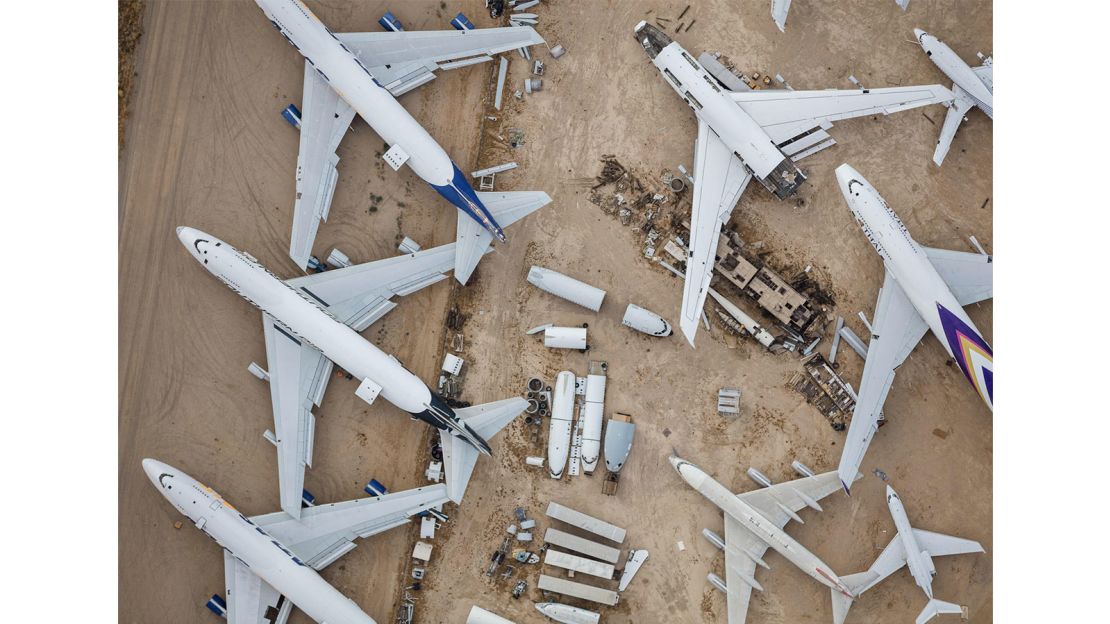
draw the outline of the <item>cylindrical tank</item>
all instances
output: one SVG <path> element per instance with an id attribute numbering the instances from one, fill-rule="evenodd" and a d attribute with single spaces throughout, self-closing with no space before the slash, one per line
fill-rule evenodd
<path id="1" fill-rule="evenodd" d="M 545 330 L 544 339 L 544 343 L 545 347 L 583 350 L 587 348 L 587 328 L 565 327 L 549 327 Z"/>
<path id="2" fill-rule="evenodd" d="M 527 278 L 530 283 L 544 291 L 597 312 L 601 306 L 607 291 L 602 290 L 578 280 L 546 268 L 532 265 Z"/>
<path id="3" fill-rule="evenodd" d="M 466 621 L 466 624 L 515 624 L 513 621 L 509 620 L 477 606 L 473 606 Z"/>
<path id="4" fill-rule="evenodd" d="M 727 595 L 727 587 L 724 581 L 717 575 L 713 573 L 709 573 L 706 580 L 716 588 Z"/>
<path id="5" fill-rule="evenodd" d="M 587 375 L 585 402 L 585 419 L 582 430 L 581 458 L 584 472 L 588 474 L 595 470 L 600 457 L 606 377 L 602 375 Z"/>
<path id="6" fill-rule="evenodd" d="M 548 446 L 548 466 L 550 477 L 560 480 L 566 467 L 571 441 L 573 415 L 575 399 L 575 375 L 568 371 L 562 371 L 557 377 L 552 400 L 552 410 L 550 418 Z"/>
<path id="7" fill-rule="evenodd" d="M 633 304 L 629 304 L 622 320 L 622 324 L 629 327 L 646 334 L 654 336 L 669 336 L 672 332 L 672 328 L 670 324 L 660 316 L 646 309 Z"/>

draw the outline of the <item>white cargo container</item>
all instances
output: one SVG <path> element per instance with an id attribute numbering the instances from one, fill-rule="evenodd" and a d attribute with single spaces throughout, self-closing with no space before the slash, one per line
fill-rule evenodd
<path id="1" fill-rule="evenodd" d="M 582 327 L 577 328 L 571 327 L 557 327 L 551 326 L 544 329 L 544 346 L 550 348 L 557 348 L 583 350 L 587 349 L 587 329 Z"/>
<path id="2" fill-rule="evenodd" d="M 599 311 L 607 291 L 605 291 L 570 277 L 544 267 L 532 266 L 527 278 L 530 283 L 544 291 L 577 304 L 594 311 Z"/>
<path id="3" fill-rule="evenodd" d="M 509 620 L 477 606 L 473 605 L 465 624 L 515 624 L 513 621 Z"/>
<path id="4" fill-rule="evenodd" d="M 545 542 L 593 557 L 609 563 L 616 564 L 619 558 L 620 550 L 552 528 L 547 528 L 544 537 Z"/>
<path id="5" fill-rule="evenodd" d="M 608 580 L 612 579 L 615 570 L 614 565 L 550 549 L 545 553 L 544 564 L 550 565 L 580 573 L 587 574 Z"/>
<path id="6" fill-rule="evenodd" d="M 575 400 L 575 374 L 568 371 L 562 371 L 557 377 L 551 404 L 551 414 L 549 428 L 548 451 L 548 463 L 549 475 L 555 479 L 560 479 L 565 469 L 569 455 L 571 439 L 573 413 Z"/>
<path id="7" fill-rule="evenodd" d="M 546 511 L 546 515 L 551 518 L 571 525 L 618 543 L 622 543 L 626 536 L 626 530 L 610 523 L 552 501 Z"/>
<path id="8" fill-rule="evenodd" d="M 611 606 L 617 604 L 619 600 L 619 596 L 616 592 L 602 588 L 544 575 L 541 575 L 538 582 L 539 589 L 574 597 Z"/>

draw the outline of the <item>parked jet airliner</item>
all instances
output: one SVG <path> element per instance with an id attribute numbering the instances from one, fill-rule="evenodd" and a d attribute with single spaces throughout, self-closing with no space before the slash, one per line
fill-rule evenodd
<path id="1" fill-rule="evenodd" d="M 872 333 L 858 396 L 839 465 L 843 487 L 847 492 L 881 420 L 883 405 L 894 378 L 895 372 L 929 329 L 939 340 L 979 396 L 993 411 L 993 351 L 962 307 L 990 298 L 993 291 L 993 261 L 990 255 L 923 247 L 914 240 L 903 223 L 873 187 L 851 166 L 844 164 L 835 170 L 840 188 L 848 205 L 864 234 L 883 260 L 886 273 L 870 328 Z"/>

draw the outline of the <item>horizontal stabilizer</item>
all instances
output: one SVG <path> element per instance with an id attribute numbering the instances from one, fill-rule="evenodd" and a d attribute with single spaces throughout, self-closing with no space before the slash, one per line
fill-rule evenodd
<path id="1" fill-rule="evenodd" d="M 936 599 L 931 599 L 926 605 L 916 619 L 916 624 L 924 624 L 939 614 L 962 614 L 962 608 L 961 606 Z"/>
<path id="2" fill-rule="evenodd" d="M 446 475 L 446 484 L 449 499 L 460 505 L 480 453 L 475 447 L 463 439 L 441 431 L 440 438 Z M 457 410 L 456 414 L 466 425 L 483 439 L 488 441 L 529 406 L 525 399 L 518 397 Z"/>
<path id="3" fill-rule="evenodd" d="M 963 119 L 974 103 L 958 85 L 953 85 L 956 96 L 954 100 L 949 106 L 932 160 L 937 166 L 941 165 L 950 148 L 951 143 Z"/>
<path id="4" fill-rule="evenodd" d="M 843 624 L 845 620 L 849 610 L 853 603 L 854 599 L 844 594 L 838 589 L 832 587 L 831 592 L 832 600 L 833 620 L 834 624 Z"/>
<path id="5" fill-rule="evenodd" d="M 466 284 L 482 256 L 490 250 L 492 234 L 470 216 L 459 210 L 458 218 L 454 275 L 460 284 Z M 476 192 L 478 198 L 490 213 L 496 223 L 505 228 L 551 202 L 550 195 L 541 191 L 524 191 L 522 192 Z"/>

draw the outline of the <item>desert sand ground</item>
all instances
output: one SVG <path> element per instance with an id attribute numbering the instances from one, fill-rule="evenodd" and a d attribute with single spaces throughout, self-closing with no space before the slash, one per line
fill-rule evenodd
<path id="1" fill-rule="evenodd" d="M 549 499 L 578 507 L 628 528 L 628 545 L 651 550 L 651 557 L 616 608 L 602 608 L 604 622 L 724 622 L 724 597 L 704 581 L 708 572 L 723 574 L 723 556 L 699 536 L 703 526 L 722 531 L 718 511 L 680 481 L 664 460 L 673 447 L 737 492 L 755 488 L 743 473 L 752 464 L 777 481 L 794 477 L 788 465 L 795 456 L 819 472 L 835 468 L 843 438 L 786 383 L 800 366 L 796 355 L 770 355 L 749 341 L 702 329 L 695 351 L 679 336 L 654 340 L 619 325 L 626 303 L 643 305 L 674 321 L 681 297 L 679 281 L 641 256 L 641 236 L 587 201 L 604 153 L 653 180 L 682 163 L 691 168 L 695 118 L 660 78 L 630 34 L 638 20 L 656 15 L 675 18 L 687 3 L 550 0 L 537 9 L 540 34 L 570 51 L 547 65 L 543 92 L 510 103 L 496 122 L 486 121 L 492 65 L 451 71 L 401 100 L 465 171 L 514 159 L 522 168 L 498 178 L 499 190 L 545 189 L 554 203 L 508 230 L 509 242 L 484 259 L 468 288 L 445 282 L 408 297 L 365 335 L 433 385 L 443 353 L 447 309 L 456 304 L 466 315 L 467 400 L 478 403 L 520 394 L 532 375 L 551 380 L 564 368 L 583 376 L 591 358 L 610 363 L 606 411 L 633 414 L 638 434 L 616 497 L 601 496 L 601 475 L 554 481 L 522 460 L 541 451 L 518 421 L 494 440 L 495 458 L 480 461 L 466 499 L 440 534 L 417 609 L 417 622 L 461 623 L 474 603 L 520 622 L 538 622 L 537 565 L 509 580 L 487 580 L 482 571 L 518 504 L 540 519 Z M 174 530 L 177 514 L 148 483 L 139 464 L 143 457 L 160 458 L 212 486 L 248 515 L 278 509 L 275 452 L 260 434 L 273 426 L 268 389 L 245 370 L 249 361 L 265 362 L 259 313 L 198 267 L 174 237 L 175 225 L 197 226 L 251 253 L 280 276 L 298 274 L 287 254 L 298 135 L 278 115 L 289 102 L 300 104 L 303 62 L 250 2 L 150 2 L 146 16 L 120 172 L 119 598 L 122 622 L 211 622 L 202 602 L 223 590 L 221 550 L 192 526 Z M 839 122 L 831 132 L 840 144 L 802 162 L 810 178 L 798 196 L 782 203 L 753 184 L 735 212 L 733 223 L 748 241 L 763 240 L 771 263 L 788 276 L 808 264 L 837 300 L 835 311 L 864 336 L 856 311 L 872 312 L 882 277 L 881 263 L 855 225 L 835 185 L 834 167 L 849 161 L 875 184 L 921 244 L 964 250 L 970 233 L 992 250 L 992 178 L 991 122 L 976 110 L 969 114 L 942 169 L 929 160 L 939 127 L 916 110 L 884 118 Z M 876 436 L 851 499 L 837 493 L 787 530 L 843 575 L 865 569 L 894 533 L 875 466 L 888 473 L 918 527 L 980 540 L 987 554 L 938 559 L 934 590 L 938 597 L 968 605 L 972 622 L 992 622 L 992 415 L 928 336 L 901 368 L 885 408 L 889 423 Z M 742 70 L 783 74 L 795 88 L 850 88 L 849 73 L 871 87 L 946 81 L 910 39 L 916 25 L 936 33 L 966 59 L 992 49 L 990 2 L 916 1 L 905 14 L 890 1 L 794 2 L 785 35 L 772 24 L 766 2 L 697 1 L 683 21 L 698 20 L 676 39 L 692 52 L 721 51 Z M 402 234 L 429 246 L 452 241 L 456 216 L 436 194 L 407 169 L 395 174 L 381 162 L 382 141 L 358 120 L 340 148 L 340 179 L 331 213 L 316 242 L 318 255 L 337 245 L 358 262 L 391 256 Z M 383 400 L 370 407 L 354 396 L 355 382 L 333 379 L 319 414 L 314 460 L 305 484 L 322 502 L 355 498 L 371 476 L 398 490 L 422 484 L 430 433 Z M 412 526 L 373 537 L 322 574 L 379 621 L 393 621 L 416 532 Z M 748 617 L 751 623 L 826 622 L 830 617 L 828 592 L 770 550 Z M 480 27 L 494 26 L 478 0 L 398 3 L 377 1 L 308 4 L 335 31 L 377 30 L 376 18 L 390 8 L 412 29 L 441 29 L 461 9 Z M 904 570 L 862 596 L 848 622 L 911 622 L 926 600 Z M 599 315 L 540 292 L 524 282 L 531 263 L 575 275 L 609 292 Z M 547 350 L 523 330 L 545 322 L 590 325 L 590 354 Z M 742 418 L 726 422 L 715 411 L 715 392 L 724 385 L 744 390 Z M 842 346 L 842 374 L 857 386 L 863 362 Z M 971 317 L 990 339 L 992 302 L 970 307 Z M 514 150 L 498 142 L 510 126 L 524 130 L 526 144 Z M 512 54 L 510 93 L 527 74 L 527 64 Z M 514 602 L 508 590 L 519 577 L 531 583 L 526 597 Z M 923 112 L 939 125 L 945 109 L 934 105 Z"/>

